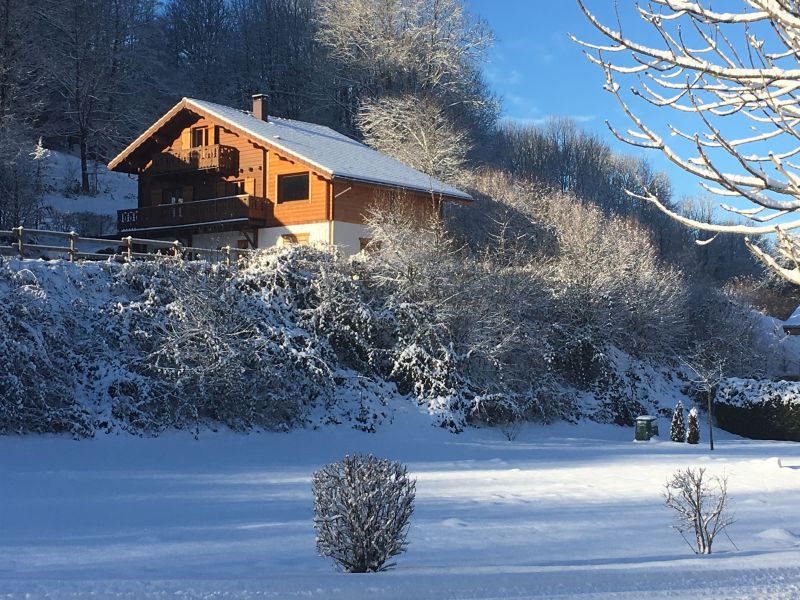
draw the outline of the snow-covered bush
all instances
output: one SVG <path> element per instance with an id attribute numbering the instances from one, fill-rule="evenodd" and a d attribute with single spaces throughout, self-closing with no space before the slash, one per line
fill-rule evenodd
<path id="1" fill-rule="evenodd" d="M 77 316 L 51 310 L 47 288 L 37 272 L 26 269 L 13 269 L 0 258 L 0 433 L 51 432 L 66 432 L 78 437 L 91 435 L 92 428 L 88 412 L 76 396 L 76 373 L 85 368 L 90 361 L 90 347 L 79 348 L 67 342 L 87 326 Z M 67 278 L 67 274 L 63 271 L 55 276 Z"/>
<path id="2" fill-rule="evenodd" d="M 666 484 L 664 494 L 666 506 L 676 512 L 674 529 L 679 533 L 696 554 L 711 554 L 713 543 L 717 535 L 733 522 L 732 516 L 728 513 L 727 478 L 717 476 L 705 477 L 706 470 L 702 468 L 690 468 L 675 471 Z M 695 536 L 692 544 L 687 538 L 687 534 Z M 713 483 L 717 490 L 713 490 L 709 482 Z"/>
<path id="3" fill-rule="evenodd" d="M 326 252 L 293 248 L 261 254 L 240 268 L 167 258 L 122 264 L 23 261 L 0 265 L 0 364 L 0 431 L 68 431 L 80 436 L 117 428 L 139 434 L 155 434 L 168 428 L 197 429 L 221 423 L 238 431 L 254 428 L 284 429 L 303 423 L 314 406 L 328 410 L 351 389 L 367 390 L 368 399 L 351 408 L 336 407 L 337 418 L 351 418 L 360 410 L 370 417 L 361 427 L 370 427 L 380 416 L 370 408 L 373 396 L 384 393 L 379 376 L 373 377 L 371 358 L 356 360 L 352 353 L 369 354 L 371 341 L 363 341 L 359 347 L 346 341 L 358 319 L 348 323 L 345 315 L 363 313 L 366 332 L 372 320 L 370 310 L 362 309 L 359 291 L 346 287 L 346 267 Z M 336 294 L 328 293 L 332 281 L 339 281 Z M 321 273 L 329 263 L 333 276 Z"/>
<path id="4" fill-rule="evenodd" d="M 316 546 L 320 555 L 331 558 L 340 569 L 347 572 L 360 573 L 382 571 L 395 566 L 387 561 L 403 552 L 407 545 L 407 536 L 415 498 L 415 480 L 409 477 L 405 466 L 400 463 L 371 456 L 354 455 L 345 457 L 342 461 L 328 465 L 313 474 L 312 485 L 314 496 L 314 523 L 317 531 Z"/>
<path id="5" fill-rule="evenodd" d="M 686 442 L 686 427 L 684 419 L 684 413 L 683 406 L 680 400 L 678 400 L 674 409 L 671 423 L 670 436 L 671 441 L 681 443 Z"/>
<path id="6" fill-rule="evenodd" d="M 165 411 L 170 426 L 193 428 L 204 422 L 220 422 L 238 431 L 252 428 L 285 429 L 301 423 L 310 407 L 330 394 L 333 386 L 331 358 L 325 342 L 299 327 L 303 308 L 307 303 L 308 278 L 292 265 L 292 252 L 279 256 L 275 254 L 259 255 L 239 271 L 222 265 L 169 259 L 137 264 L 121 271 L 118 283 L 136 286 L 143 276 L 151 282 L 148 288 L 153 297 L 118 308 L 128 321 L 130 359 L 133 372 L 159 383 L 149 389 L 150 401 Z"/>
<path id="7" fill-rule="evenodd" d="M 717 392 L 715 402 L 715 416 L 720 427 L 737 434 L 756 439 L 772 439 L 800 441 L 800 382 L 786 381 L 727 379 L 722 382 Z"/>
<path id="8" fill-rule="evenodd" d="M 686 437 L 686 443 L 691 444 L 698 444 L 700 440 L 698 413 L 696 406 L 689 410 L 688 423 L 688 427 Z"/>

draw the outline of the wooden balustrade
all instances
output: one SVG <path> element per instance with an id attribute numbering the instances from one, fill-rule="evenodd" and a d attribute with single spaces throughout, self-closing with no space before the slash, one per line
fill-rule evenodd
<path id="1" fill-rule="evenodd" d="M 150 169 L 150 173 L 157 174 L 176 173 L 206 170 L 218 171 L 224 174 L 234 174 L 238 172 L 238 152 L 236 148 L 217 144 L 166 153 L 154 154 Z"/>
<path id="2" fill-rule="evenodd" d="M 124 210 L 118 211 L 118 228 L 119 232 L 150 229 L 182 227 L 196 225 L 210 225 L 248 221 L 255 225 L 263 225 L 267 218 L 270 205 L 266 200 L 247 195 L 227 197 Z"/>

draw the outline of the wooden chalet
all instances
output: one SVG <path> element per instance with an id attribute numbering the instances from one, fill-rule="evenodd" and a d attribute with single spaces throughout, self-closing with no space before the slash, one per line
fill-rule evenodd
<path id="1" fill-rule="evenodd" d="M 185 97 L 109 163 L 110 170 L 138 175 L 138 208 L 118 211 L 118 233 L 140 238 L 178 240 L 189 246 L 214 248 L 227 245 L 243 248 L 259 248 L 288 243 L 313 243 L 336 244 L 346 253 L 356 253 L 369 241 L 363 216 L 370 204 L 394 198 L 413 204 L 413 211 L 422 215 L 441 208 L 441 201 L 471 201 L 471 196 L 324 126 L 268 116 L 264 95 L 255 95 L 252 112 Z"/>

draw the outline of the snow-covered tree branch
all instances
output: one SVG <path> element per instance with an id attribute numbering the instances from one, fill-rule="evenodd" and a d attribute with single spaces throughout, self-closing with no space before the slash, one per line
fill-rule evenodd
<path id="1" fill-rule="evenodd" d="M 704 189 L 721 198 L 720 208 L 742 222 L 734 224 L 722 224 L 685 217 L 653 193 L 631 194 L 651 203 L 668 215 L 697 230 L 753 235 L 775 233 L 780 237 L 775 257 L 748 241 L 748 247 L 772 270 L 794 283 L 800 284 L 800 242 L 791 231 L 800 228 L 800 220 L 790 217 L 800 209 L 800 166 L 795 158 L 800 154 L 800 63 L 800 21 L 797 4 L 791 1 L 739 0 L 724 13 L 712 9 L 711 2 L 691 2 L 684 0 L 651 0 L 635 7 L 632 15 L 645 23 L 639 40 L 628 37 L 625 15 L 617 14 L 616 26 L 608 26 L 588 6 L 588 2 L 577 0 L 582 12 L 605 39 L 602 43 L 573 39 L 585 48 L 587 57 L 605 71 L 605 87 L 616 99 L 632 124 L 626 132 L 608 124 L 615 137 L 634 146 L 661 151 L 671 162 L 702 180 Z M 646 105 L 675 112 L 675 121 L 662 128 L 644 118 Z M 730 199 L 742 199 L 750 206 L 733 205 Z"/>

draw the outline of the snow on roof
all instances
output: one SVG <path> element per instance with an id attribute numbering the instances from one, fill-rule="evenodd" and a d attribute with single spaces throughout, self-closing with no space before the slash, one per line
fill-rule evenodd
<path id="1" fill-rule="evenodd" d="M 249 112 L 202 100 L 184 98 L 168 115 L 182 105 L 189 110 L 196 109 L 231 125 L 274 147 L 298 158 L 334 177 L 438 194 L 468 200 L 472 199 L 470 195 L 385 155 L 326 126 L 270 116 L 268 121 L 258 119 Z M 110 163 L 112 167 L 143 140 L 148 130 Z"/>
<path id="2" fill-rule="evenodd" d="M 785 322 L 784 320 L 783 327 L 785 328 L 789 327 L 790 329 L 795 327 L 800 328 L 800 306 L 798 306 Z"/>

